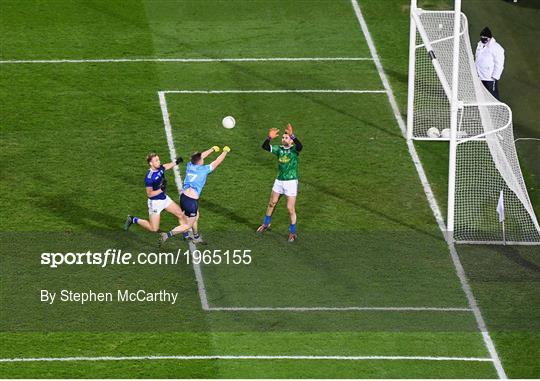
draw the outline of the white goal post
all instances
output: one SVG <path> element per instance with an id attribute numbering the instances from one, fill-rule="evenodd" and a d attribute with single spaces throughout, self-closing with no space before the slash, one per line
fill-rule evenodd
<path id="1" fill-rule="evenodd" d="M 447 223 L 448 237 L 457 243 L 500 244 L 523 244 L 540 245 L 540 227 L 528 194 L 521 170 L 514 142 L 512 112 L 508 106 L 494 98 L 484 87 L 477 75 L 468 30 L 467 18 L 461 11 L 461 0 L 455 0 L 455 10 L 435 11 L 418 8 L 416 0 L 411 0 L 410 19 L 409 72 L 407 122 L 407 139 L 449 142 L 449 158 Z"/>

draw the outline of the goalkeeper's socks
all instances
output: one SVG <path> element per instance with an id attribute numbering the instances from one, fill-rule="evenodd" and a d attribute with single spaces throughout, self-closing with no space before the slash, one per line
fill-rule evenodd
<path id="1" fill-rule="evenodd" d="M 296 224 L 290 224 L 289 232 L 293 234 L 297 233 L 296 232 Z"/>
<path id="2" fill-rule="evenodd" d="M 138 224 L 138 222 L 139 218 L 137 217 L 132 217 L 132 223 L 137 224 Z"/>
<path id="3" fill-rule="evenodd" d="M 271 215 L 266 215 L 264 221 L 264 225 L 266 226 L 270 225 L 271 219 Z"/>
<path id="4" fill-rule="evenodd" d="M 183 233 L 182 234 L 184 239 L 187 239 L 189 236 L 189 232 L 187 231 Z"/>

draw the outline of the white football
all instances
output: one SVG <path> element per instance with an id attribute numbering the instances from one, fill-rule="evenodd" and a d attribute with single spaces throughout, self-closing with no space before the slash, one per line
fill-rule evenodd
<path id="1" fill-rule="evenodd" d="M 438 138 L 440 137 L 440 133 L 439 129 L 435 127 L 432 127 L 427 130 L 427 136 L 430 138 Z"/>
<path id="2" fill-rule="evenodd" d="M 446 129 L 443 129 L 441 134 L 442 138 L 447 139 L 451 138 L 450 137 L 450 129 L 448 128 L 444 128 Z"/>
<path id="3" fill-rule="evenodd" d="M 231 129 L 235 127 L 235 119 L 231 116 L 227 116 L 222 120 L 222 124 L 224 128 Z"/>

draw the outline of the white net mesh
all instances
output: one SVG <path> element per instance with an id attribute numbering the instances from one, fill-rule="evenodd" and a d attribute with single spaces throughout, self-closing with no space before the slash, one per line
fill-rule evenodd
<path id="1" fill-rule="evenodd" d="M 514 143 L 511 110 L 507 105 L 496 100 L 484 87 L 477 75 L 469 38 L 466 18 L 462 13 L 460 35 L 458 100 L 459 106 L 457 133 L 455 209 L 454 214 L 454 239 L 458 242 L 475 242 L 540 243 L 540 228 L 528 195 L 521 171 Z M 412 135 L 416 139 L 448 139 L 450 126 L 450 103 L 453 50 L 453 29 L 454 11 L 425 11 L 419 9 L 412 13 L 416 24 L 415 66 Z M 497 207 L 501 189 L 504 195 L 505 217 L 504 224 L 499 222 Z"/>

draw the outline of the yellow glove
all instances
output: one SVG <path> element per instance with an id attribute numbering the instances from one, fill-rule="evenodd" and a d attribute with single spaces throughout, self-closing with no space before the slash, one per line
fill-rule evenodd
<path id="1" fill-rule="evenodd" d="M 215 151 L 213 152 L 219 152 L 220 151 L 220 147 L 218 146 L 214 146 L 211 148 Z"/>
<path id="2" fill-rule="evenodd" d="M 223 149 L 224 152 L 230 152 L 231 150 L 229 146 L 224 146 Z"/>

